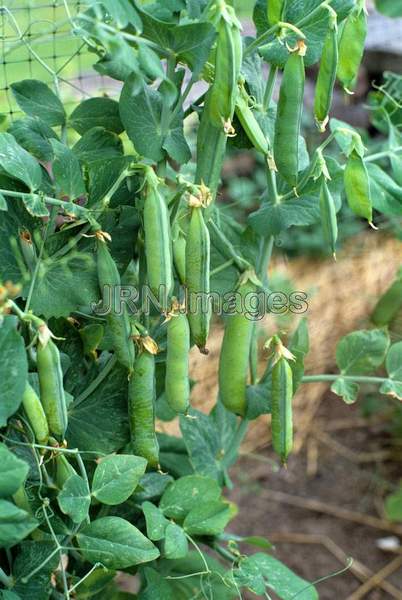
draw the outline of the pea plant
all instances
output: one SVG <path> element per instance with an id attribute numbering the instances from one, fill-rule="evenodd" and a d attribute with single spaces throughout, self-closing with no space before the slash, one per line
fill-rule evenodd
<path id="1" fill-rule="evenodd" d="M 93 52 L 96 72 L 122 82 L 120 99 L 90 96 L 68 115 L 58 93 L 57 73 L 54 88 L 29 78 L 11 86 L 23 115 L 0 134 L 1 284 L 0 524 L 2 597 L 7 600 L 85 599 L 241 598 L 248 590 L 259 597 L 306 600 L 318 598 L 317 584 L 304 581 L 276 558 L 269 541 L 261 537 L 241 537 L 226 528 L 238 510 L 226 497 L 233 485 L 229 475 L 250 421 L 272 412 L 272 444 L 282 463 L 288 462 L 293 438 L 292 399 L 300 385 L 330 380 L 333 391 L 347 402 L 355 402 L 360 386 L 373 382 L 385 394 L 402 398 L 401 343 L 391 344 L 385 327 L 354 332 L 339 342 L 336 358 L 340 373 L 304 375 L 304 359 L 309 349 L 308 321 L 302 318 L 291 336 L 281 332 L 266 341 L 264 352 L 258 344 L 262 318 L 275 309 L 269 301 L 273 292 L 268 275 L 275 239 L 286 230 L 321 223 L 330 255 L 337 253 L 337 218 L 344 196 L 352 211 L 374 229 L 378 214 L 402 215 L 400 103 L 385 87 L 377 91 L 373 103 L 374 124 L 382 135 L 379 151 L 368 155 L 360 133 L 346 123 L 329 118 L 336 79 L 349 95 L 354 90 L 367 30 L 364 0 L 258 0 L 254 12 L 256 37 L 245 37 L 235 8 L 226 0 L 86 1 L 77 17 L 67 12 L 73 33 Z M 256 210 L 238 224 L 220 201 L 220 176 L 228 146 L 233 142 L 260 155 L 266 166 L 266 189 Z M 189 351 L 194 346 L 207 358 L 210 324 L 222 316 L 225 329 L 219 363 L 219 395 L 209 415 L 192 408 Z M 319 62 L 314 113 L 323 142 L 309 153 L 301 131 L 306 68 Z M 180 420 L 181 438 L 155 431 L 155 417 L 163 421 Z M 119 590 L 117 571 L 136 584 L 131 593 Z M 288 306 L 296 312 L 305 305 L 299 296 Z M 272 92 L 281 73 L 279 102 Z M 246 556 L 243 544 L 257 548 Z M 375 374 L 385 362 L 386 374 Z"/>

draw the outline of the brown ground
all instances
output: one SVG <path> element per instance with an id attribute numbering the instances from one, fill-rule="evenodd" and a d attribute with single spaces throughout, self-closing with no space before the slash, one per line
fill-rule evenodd
<path id="1" fill-rule="evenodd" d="M 375 544 L 378 539 L 392 535 L 393 533 L 301 507 L 295 507 L 274 500 L 271 495 L 272 490 L 283 492 L 307 500 L 320 500 L 326 507 L 344 508 L 381 519 L 382 499 L 387 493 L 390 484 L 396 484 L 401 474 L 402 450 L 392 450 L 392 441 L 386 431 L 386 424 L 379 423 L 350 428 L 351 423 L 363 425 L 358 406 L 347 406 L 330 393 L 322 401 L 315 423 L 319 432 L 343 422 L 349 424 L 349 428 L 328 432 L 329 437 L 340 446 L 335 449 L 321 442 L 318 446 L 318 461 L 316 472 L 308 476 L 307 468 L 314 472 L 314 435 L 310 434 L 310 461 L 305 450 L 289 459 L 288 469 L 275 470 L 276 458 L 268 448 L 258 453 L 258 457 L 244 456 L 233 471 L 235 488 L 230 498 L 239 504 L 239 515 L 232 525 L 232 531 L 242 535 L 262 535 L 275 542 L 277 556 L 302 576 L 311 581 L 341 569 L 344 564 L 322 545 L 305 542 L 304 536 L 326 536 L 344 552 L 345 557 L 353 557 L 355 569 L 359 561 L 374 574 L 395 559 L 395 555 L 379 550 Z M 400 555 L 400 568 L 386 579 L 395 587 L 393 596 L 377 588 L 360 596 L 351 595 L 363 584 L 350 570 L 318 585 L 320 600 L 354 600 L 360 598 L 371 600 L 387 600 L 393 597 L 402 598 L 402 555 Z M 298 543 L 286 543 L 278 540 L 287 533 L 294 542 L 301 536 Z M 383 457 L 391 451 L 392 460 Z M 358 463 L 359 459 L 369 461 Z"/>

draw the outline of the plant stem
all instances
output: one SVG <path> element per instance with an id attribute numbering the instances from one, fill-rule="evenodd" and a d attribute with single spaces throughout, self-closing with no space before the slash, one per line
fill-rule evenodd
<path id="1" fill-rule="evenodd" d="M 275 86 L 277 76 L 278 72 L 278 67 L 271 64 L 264 94 L 263 103 L 263 108 L 266 113 L 269 108 L 272 98 Z"/>
<path id="2" fill-rule="evenodd" d="M 11 587 L 13 582 L 11 577 L 7 576 L 3 569 L 0 566 L 0 581 L 5 587 L 9 588 Z"/>
<path id="3" fill-rule="evenodd" d="M 366 162 L 371 162 L 394 155 L 395 154 L 402 152 L 402 146 L 401 146 L 385 151 L 369 155 L 364 158 L 365 163 Z"/>
<path id="4" fill-rule="evenodd" d="M 389 378 L 379 377 L 360 376 L 350 375 L 345 375 L 339 374 L 337 375 L 323 374 L 321 375 L 310 375 L 302 377 L 302 383 L 329 382 L 331 382 L 341 378 L 345 380 L 359 383 L 376 384 L 381 384 L 389 380 Z M 391 380 L 395 383 L 402 385 L 402 381 Z"/>
<path id="5" fill-rule="evenodd" d="M 40 194 L 34 193 L 20 192 L 2 189 L 0 189 L 0 194 L 7 196 L 19 198 L 41 198 L 45 202 L 50 205 L 60 207 L 64 210 L 68 210 L 68 207 L 71 206 L 71 203 L 51 197 Z M 74 210 L 77 210 L 78 213 L 82 213 L 83 216 L 88 214 L 88 209 L 75 204 L 74 206 Z"/>

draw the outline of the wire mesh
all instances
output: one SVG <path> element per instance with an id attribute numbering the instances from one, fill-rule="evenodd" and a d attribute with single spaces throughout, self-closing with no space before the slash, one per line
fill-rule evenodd
<path id="1" fill-rule="evenodd" d="M 59 94 L 67 110 L 72 109 L 74 105 L 86 97 L 105 94 L 113 98 L 118 94 L 119 88 L 115 81 L 97 74 L 92 68 L 96 58 L 82 41 L 73 34 L 70 18 L 75 16 L 84 9 L 82 0 L 56 0 L 52 1 L 30 0 L 0 0 L 0 114 L 7 115 L 12 120 L 21 116 L 21 112 L 14 98 L 10 87 L 12 83 L 25 79 L 37 79 L 47 84 Z"/>

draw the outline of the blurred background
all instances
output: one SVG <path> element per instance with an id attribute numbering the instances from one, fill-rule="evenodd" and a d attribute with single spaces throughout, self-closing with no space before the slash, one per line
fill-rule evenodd
<path id="1" fill-rule="evenodd" d="M 296 448 L 287 469 L 282 469 L 271 451 L 266 417 L 253 422 L 242 451 L 242 457 L 234 472 L 235 488 L 231 498 L 240 505 L 240 515 L 231 527 L 240 535 L 266 535 L 276 547 L 278 556 L 307 579 L 314 580 L 342 569 L 350 555 L 355 561 L 346 572 L 319 585 L 322 600 L 345 600 L 402 598 L 402 406 L 399 401 L 385 398 L 366 386 L 354 406 L 346 406 L 322 384 L 303 385 L 295 399 Z M 376 233 L 343 206 L 339 216 L 340 244 L 337 263 L 328 255 L 319 225 L 291 230 L 276 240 L 270 287 L 288 293 L 295 290 L 307 292 L 309 305 L 307 316 L 312 343 L 307 363 L 307 373 L 334 373 L 336 344 L 342 336 L 352 331 L 373 326 L 372 311 L 385 292 L 402 277 L 398 271 L 402 265 L 402 217 L 392 209 L 376 221 Z M 68 112 L 85 97 L 105 95 L 118 99 L 121 85 L 91 68 L 96 59 L 81 40 L 72 35 L 70 18 L 83 9 L 80 1 L 9 0 L 0 3 L 0 130 L 8 129 L 21 115 L 9 89 L 11 82 L 31 78 L 58 85 Z M 347 97 L 340 88 L 336 91 L 332 116 L 358 128 L 370 152 L 377 152 L 388 133 L 383 116 L 385 106 L 402 140 L 402 17 L 402 0 L 380 0 L 376 6 L 387 14 L 379 13 L 372 2 L 368 2 L 369 28 L 365 58 L 355 94 Z M 233 139 L 225 166 L 219 200 L 231 216 L 242 222 L 255 209 L 265 186 L 265 165 L 253 151 L 238 151 Z M 217 364 L 222 332 L 218 323 L 211 338 L 209 359 L 192 353 L 193 400 L 198 409 L 208 411 L 216 397 Z M 308 146 L 314 147 L 319 137 L 312 116 L 316 68 L 308 71 L 303 128 Z M 402 340 L 402 293 L 396 297 L 387 324 L 393 341 Z M 276 330 L 291 330 L 296 325 L 292 316 L 264 320 L 260 333 L 261 343 Z M 245 34 L 253 35 L 253 0 L 238 0 L 234 3 L 242 19 Z M 177 434 L 178 430 L 175 424 L 160 422 L 160 430 Z M 186 122 L 190 138 L 196 124 L 196 117 Z M 398 185 L 402 185 L 402 164 Z"/>

